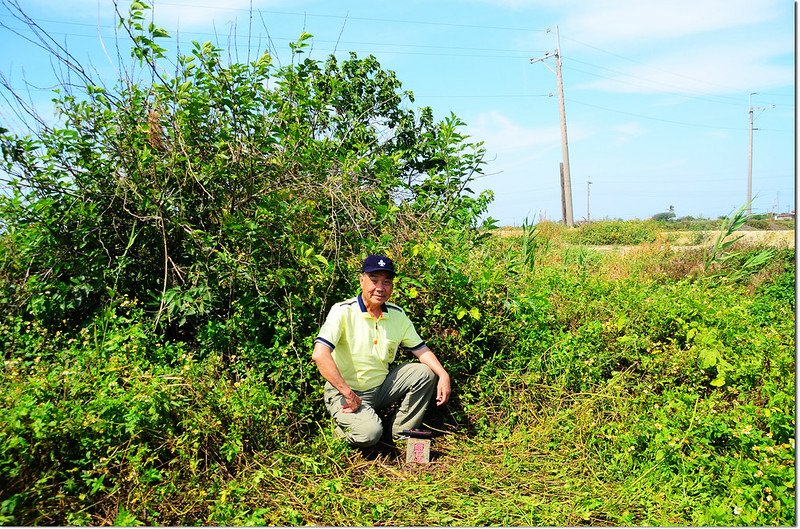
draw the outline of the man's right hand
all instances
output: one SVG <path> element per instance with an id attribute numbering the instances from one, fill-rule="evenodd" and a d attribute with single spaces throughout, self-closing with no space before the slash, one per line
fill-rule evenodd
<path id="1" fill-rule="evenodd" d="M 350 394 L 344 398 L 344 406 L 342 406 L 342 413 L 352 413 L 359 410 L 357 409 L 361 407 L 361 397 L 358 396 L 354 390 L 350 390 Z"/>
<path id="2" fill-rule="evenodd" d="M 344 396 L 345 401 L 342 407 L 343 413 L 352 413 L 358 410 L 363 400 L 349 387 L 339 371 L 332 356 L 332 349 L 326 344 L 320 341 L 315 342 L 312 358 L 317 365 L 320 372 L 325 379 Z"/>
<path id="3" fill-rule="evenodd" d="M 358 410 L 362 402 L 362 400 L 356 393 L 351 390 L 349 395 L 345 397 L 345 404 L 342 408 L 342 413 L 352 413 Z"/>

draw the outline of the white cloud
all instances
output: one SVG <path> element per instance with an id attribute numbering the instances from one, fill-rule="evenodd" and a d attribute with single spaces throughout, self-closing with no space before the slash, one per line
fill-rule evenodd
<path id="1" fill-rule="evenodd" d="M 220 25 L 224 26 L 231 23 L 246 24 L 250 19 L 251 0 L 227 0 L 223 2 L 196 1 L 192 0 L 182 5 L 175 2 L 164 3 L 154 2 L 154 12 L 157 25 L 164 27 L 169 30 L 179 28 L 183 31 L 200 28 L 207 28 L 214 24 L 220 29 Z M 262 1 L 252 2 L 254 20 L 259 20 L 257 10 L 269 8 L 269 2 Z"/>
<path id="2" fill-rule="evenodd" d="M 582 9 L 568 10 L 563 25 L 572 35 L 579 36 L 581 40 L 602 44 L 610 42 L 618 44 L 637 39 L 672 39 L 714 31 L 755 24 L 773 19 L 780 15 L 778 7 L 780 0 L 623 0 L 596 0 L 577 3 Z"/>
<path id="3" fill-rule="evenodd" d="M 778 59 L 791 53 L 791 49 L 780 49 L 779 43 L 764 42 L 759 46 L 754 47 L 748 42 L 696 46 L 688 50 L 682 49 L 673 51 L 655 58 L 644 64 L 637 64 L 629 67 L 617 65 L 616 70 L 623 70 L 624 74 L 588 83 L 583 87 L 625 93 L 657 93 L 662 92 L 691 94 L 723 94 L 779 87 L 790 86 L 794 79 L 794 69 L 790 60 L 779 63 Z"/>
<path id="4" fill-rule="evenodd" d="M 552 8 L 556 8 L 568 2 L 562 2 L 559 0 L 472 0 L 473 2 L 487 4 L 502 8 L 521 9 L 537 7 Z"/>
<path id="5" fill-rule="evenodd" d="M 549 192 L 558 205 L 559 188 L 558 169 L 561 158 L 561 133 L 558 121 L 548 126 L 525 126 L 514 119 L 497 111 L 491 111 L 473 118 L 467 132 L 476 140 L 484 140 L 487 153 L 486 178 L 479 179 L 472 188 L 477 191 L 490 188 L 495 191 L 498 202 L 495 207 L 505 208 L 500 203 L 514 202 L 519 206 L 536 198 L 532 203 L 544 203 L 544 198 Z M 571 147 L 589 134 L 580 124 L 570 124 L 569 141 Z M 552 209 L 558 212 L 558 206 Z"/>
<path id="6" fill-rule="evenodd" d="M 636 138 L 640 137 L 646 133 L 646 129 L 636 122 L 629 122 L 611 126 L 608 131 L 612 134 L 614 141 L 617 145 L 627 143 Z"/>
<path id="7" fill-rule="evenodd" d="M 511 118 L 495 111 L 491 111 L 478 116 L 469 126 L 469 134 L 475 139 L 480 139 L 484 141 L 488 151 L 492 152 L 506 153 L 523 150 L 530 151 L 548 151 L 560 145 L 560 130 L 558 124 L 546 127 L 525 127 L 514 122 Z"/>
<path id="8" fill-rule="evenodd" d="M 722 131 L 710 131 L 705 133 L 705 136 L 712 139 L 724 140 L 728 140 L 731 136 L 730 132 Z"/>
<path id="9" fill-rule="evenodd" d="M 554 12 L 553 27 L 558 24 L 566 66 L 586 70 L 588 60 L 609 66 L 613 71 L 597 71 L 602 78 L 580 86 L 588 88 L 621 93 L 643 93 L 722 94 L 791 86 L 794 80 L 793 54 L 795 42 L 793 29 L 791 4 L 783 0 L 591 0 L 479 0 L 503 7 L 537 8 Z M 537 35 L 543 50 L 555 45 L 553 34 Z M 573 57 L 578 63 L 568 64 Z"/>
<path id="10" fill-rule="evenodd" d="M 179 28 L 181 31 L 202 28 L 210 28 L 213 22 L 218 27 L 237 21 L 242 24 L 248 21 L 250 16 L 251 0 L 226 0 L 222 1 L 204 0 L 150 0 L 145 3 L 151 6 L 155 24 L 172 32 Z M 52 2 L 52 0 L 29 0 L 30 5 L 62 17 L 84 17 L 90 19 L 98 17 L 98 12 L 103 18 L 114 15 L 113 3 L 108 0 L 73 0 L 62 2 Z M 258 20 L 257 10 L 273 8 L 288 5 L 284 0 L 252 0 L 254 20 Z M 124 17 L 127 13 L 130 1 L 122 0 L 118 8 Z M 150 11 L 145 18 L 150 21 Z"/>
<path id="11" fill-rule="evenodd" d="M 581 35 L 580 39 L 603 43 L 615 43 L 642 38 L 655 39 L 666 39 L 755 24 L 783 17 L 782 8 L 791 15 L 790 3 L 783 0 L 557 0 L 472 0 L 479 3 L 518 10 L 527 9 L 545 10 L 563 14 L 559 25 L 574 35 Z"/>
<path id="12" fill-rule="evenodd" d="M 472 140 L 483 140 L 489 153 L 495 152 L 503 154 L 520 153 L 526 156 L 536 156 L 553 151 L 560 153 L 561 143 L 561 135 L 560 124 L 557 118 L 551 125 L 534 127 L 521 124 L 503 113 L 494 110 L 480 114 L 469 120 L 468 133 Z M 592 132 L 577 122 L 570 122 L 568 129 L 568 139 L 570 144 L 587 138 Z"/>

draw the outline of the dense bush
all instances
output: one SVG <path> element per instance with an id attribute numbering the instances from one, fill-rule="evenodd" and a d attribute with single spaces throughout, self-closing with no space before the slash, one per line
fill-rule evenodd
<path id="1" fill-rule="evenodd" d="M 115 518 L 108 502 L 93 512 L 85 512 L 86 503 L 118 495 L 131 497 L 128 510 L 140 502 L 153 506 L 165 502 L 177 505 L 186 501 L 180 489 L 189 485 L 202 486 L 204 477 L 220 472 L 235 472 L 254 451 L 269 450 L 291 443 L 296 435 L 296 406 L 289 406 L 274 393 L 274 384 L 256 372 L 247 372 L 233 381 L 220 354 L 200 360 L 184 344 L 163 342 L 146 327 L 147 318 L 129 301 L 104 314 L 75 337 L 49 333 L 37 324 L 21 323 L 28 343 L 16 347 L 12 359 L 6 361 L 3 379 L 3 426 L 0 430 L 0 470 L 4 483 L 3 519 L 36 524 L 91 524 L 93 520 Z M 18 332 L 7 324 L 0 328 L 4 339 L 13 338 Z M 168 512 L 151 515 L 169 521 Z"/>
<path id="2" fill-rule="evenodd" d="M 666 212 L 661 212 L 656 214 L 651 217 L 651 219 L 660 222 L 668 222 L 675 219 L 676 217 L 675 213 L 671 211 Z"/>
<path id="3" fill-rule="evenodd" d="M 746 228 L 758 230 L 781 230 L 794 229 L 794 219 L 768 219 L 770 218 L 758 219 L 750 218 L 745 225 Z"/>

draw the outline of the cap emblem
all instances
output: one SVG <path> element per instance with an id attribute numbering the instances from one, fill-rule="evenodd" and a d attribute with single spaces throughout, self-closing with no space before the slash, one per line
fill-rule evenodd
<path id="1" fill-rule="evenodd" d="M 386 264 L 384 260 L 382 259 L 378 261 L 379 266 L 384 267 Z"/>

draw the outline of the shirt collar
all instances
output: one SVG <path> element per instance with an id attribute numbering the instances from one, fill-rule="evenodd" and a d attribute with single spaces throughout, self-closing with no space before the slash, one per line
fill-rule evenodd
<path id="1" fill-rule="evenodd" d="M 357 297 L 357 300 L 362 313 L 368 313 L 367 309 L 360 293 L 359 293 Z M 381 309 L 384 317 L 389 314 L 388 313 L 388 309 L 385 303 L 381 304 Z"/>

